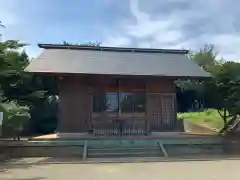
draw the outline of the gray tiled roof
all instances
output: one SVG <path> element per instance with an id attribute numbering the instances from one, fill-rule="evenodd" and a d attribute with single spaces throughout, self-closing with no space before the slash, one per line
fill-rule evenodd
<path id="1" fill-rule="evenodd" d="M 29 72 L 48 73 L 66 73 L 89 74 L 98 74 L 121 75 L 141 75 L 164 76 L 187 77 L 209 77 L 209 74 L 204 71 L 192 61 L 187 57 L 186 52 L 180 50 L 175 52 L 167 51 L 161 52 L 149 51 L 137 51 L 93 50 L 91 48 L 87 49 L 51 48 L 46 48 L 38 58 L 32 61 L 25 71 Z"/>

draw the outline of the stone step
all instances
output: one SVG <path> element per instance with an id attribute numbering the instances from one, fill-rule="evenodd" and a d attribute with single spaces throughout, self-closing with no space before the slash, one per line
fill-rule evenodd
<path id="1" fill-rule="evenodd" d="M 106 152 L 102 151 L 96 152 L 89 152 L 88 154 L 88 158 L 94 158 L 111 157 L 164 157 L 164 154 L 162 153 L 158 150 L 154 151 L 150 151 L 152 152 L 146 151 L 134 151 L 136 152 L 122 151 Z"/>
<path id="2" fill-rule="evenodd" d="M 110 153 L 108 154 L 115 153 L 121 153 L 125 154 L 130 153 L 135 153 L 140 152 L 153 153 L 157 152 L 158 154 L 158 152 L 162 154 L 163 154 L 160 149 L 157 148 L 153 149 L 145 149 L 141 148 L 143 149 L 88 149 L 88 154 L 97 153 Z"/>
<path id="3" fill-rule="evenodd" d="M 125 145 L 112 146 L 108 145 L 106 146 L 102 145 L 92 146 L 88 147 L 88 157 L 92 158 L 103 157 L 152 157 L 156 156 L 156 157 L 160 156 L 164 156 L 163 152 L 161 151 L 157 145 L 157 144 L 149 146 L 137 146 L 133 144 L 134 145 L 123 146 Z"/>
<path id="4" fill-rule="evenodd" d="M 101 157 L 134 157 L 138 156 L 143 157 L 155 157 L 153 156 L 159 157 L 159 156 L 163 157 L 164 155 L 163 151 L 160 147 L 156 146 L 143 146 L 135 147 L 137 146 L 121 147 L 117 146 L 109 147 L 111 146 L 103 147 L 105 146 L 96 147 L 92 146 L 88 148 L 88 157 L 92 158 L 93 156 L 94 158 Z M 199 155 L 203 154 L 207 155 L 214 154 L 214 155 L 219 154 L 219 155 L 223 153 L 223 149 L 222 145 L 212 145 L 208 144 L 210 145 L 164 145 L 164 148 L 168 156 L 174 156 L 195 155 Z"/>
<path id="5" fill-rule="evenodd" d="M 160 148 L 156 145 L 157 146 L 88 146 L 88 150 L 104 150 L 108 151 L 109 149 L 109 151 L 120 150 L 134 150 L 132 151 L 137 150 L 155 150 Z"/>
<path id="6" fill-rule="evenodd" d="M 166 155 L 170 157 L 172 156 L 176 156 L 180 157 L 195 154 L 193 155 L 210 154 L 221 154 L 225 148 L 231 146 L 225 144 L 220 141 L 213 141 L 193 140 L 188 142 L 187 140 L 181 139 L 181 143 L 179 140 L 173 141 L 172 140 L 170 145 L 170 141 L 156 140 L 117 140 L 113 139 L 105 140 L 86 140 L 64 141 L 33 141 L 23 142 L 21 140 L 18 144 L 12 143 L 1 147 L 3 152 L 7 152 L 10 156 L 15 157 L 73 157 L 86 158 L 94 156 L 95 157 L 102 157 L 106 156 L 111 157 L 111 156 L 116 157 L 128 157 L 141 156 L 141 157 L 156 156 L 157 157 Z M 162 143 L 166 152 L 163 153 L 164 150 L 160 146 Z"/>

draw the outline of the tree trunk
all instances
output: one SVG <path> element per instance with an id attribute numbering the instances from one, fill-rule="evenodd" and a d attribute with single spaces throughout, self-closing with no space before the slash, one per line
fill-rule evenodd
<path id="1" fill-rule="evenodd" d="M 227 113 L 227 109 L 225 108 L 223 108 L 223 114 L 221 113 L 221 109 L 218 109 L 218 112 L 219 114 L 222 118 L 224 122 L 224 127 L 227 126 L 228 122 L 227 121 L 227 116 L 228 118 Z"/>
<path id="2" fill-rule="evenodd" d="M 228 109 L 224 108 L 224 113 L 223 117 L 224 123 L 224 128 L 227 124 L 227 110 Z"/>
<path id="3" fill-rule="evenodd" d="M 220 133 L 223 133 L 227 131 L 229 126 L 230 126 L 236 121 L 237 117 L 237 115 L 235 115 L 229 120 L 231 121 L 228 121 L 226 125 L 220 130 Z"/>

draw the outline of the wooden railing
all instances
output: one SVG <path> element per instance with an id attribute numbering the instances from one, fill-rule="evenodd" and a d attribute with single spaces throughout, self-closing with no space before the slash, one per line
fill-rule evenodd
<path id="1" fill-rule="evenodd" d="M 93 135 L 119 135 L 117 136 L 126 135 L 142 135 L 146 134 L 146 132 L 144 128 L 125 128 L 121 130 L 120 128 L 106 129 L 100 129 L 94 128 L 93 131 Z"/>
<path id="2" fill-rule="evenodd" d="M 146 121 L 145 113 L 121 113 L 120 116 L 116 113 L 93 113 L 92 116 L 92 122 L 91 120 L 93 133 L 95 135 L 136 135 L 145 134 L 145 119 Z"/>
<path id="3" fill-rule="evenodd" d="M 139 120 L 135 121 L 131 120 L 109 120 L 107 121 L 103 121 L 93 122 L 93 134 L 96 135 L 135 135 L 144 134 L 145 132 L 145 124 L 144 120 Z"/>

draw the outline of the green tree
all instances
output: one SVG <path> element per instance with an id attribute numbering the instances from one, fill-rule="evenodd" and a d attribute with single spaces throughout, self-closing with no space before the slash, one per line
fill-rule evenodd
<path id="1" fill-rule="evenodd" d="M 16 137 L 19 141 L 20 139 L 20 135 L 27 123 L 30 118 L 29 109 L 27 106 L 21 106 L 16 103 L 17 102 L 12 101 L 11 102 L 7 102 L 3 103 L 0 104 L 0 109 L 4 114 L 3 125 L 3 132 L 4 136 L 7 132 L 8 134 L 9 135 L 14 136 L 14 140 Z"/>
<path id="2" fill-rule="evenodd" d="M 224 121 L 224 125 L 227 126 L 229 117 L 234 119 L 239 113 L 239 100 L 240 96 L 239 91 L 240 64 L 235 62 L 221 62 L 216 60 L 217 53 L 212 45 L 206 45 L 198 52 L 194 52 L 190 53 L 190 58 L 201 67 L 206 71 L 209 72 L 212 77 L 211 79 L 205 80 L 200 82 L 198 81 L 194 81 L 190 80 L 186 81 L 179 81 L 178 86 L 186 92 L 190 91 L 194 92 L 193 98 L 198 98 L 203 99 L 206 104 L 208 104 L 208 107 L 216 108 Z"/>
<path id="3" fill-rule="evenodd" d="M 57 90 L 56 79 L 53 77 L 35 75 L 28 73 L 24 72 L 24 68 L 29 64 L 29 59 L 26 53 L 21 50 L 25 45 L 17 41 L 7 40 L 9 41 L 0 42 L 0 84 L 2 92 L 3 102 L 8 102 L 14 101 L 21 106 L 28 106 L 29 108 L 31 119 L 28 124 L 27 129 L 24 133 L 35 133 L 48 132 L 48 130 L 45 130 L 49 123 L 52 127 L 57 121 L 57 104 L 52 99 L 58 94 Z M 50 128 L 54 130 L 54 127 Z"/>
<path id="4" fill-rule="evenodd" d="M 234 62 L 225 62 L 217 68 L 216 67 L 216 72 L 214 73 L 214 77 L 217 89 L 217 93 L 219 93 L 223 99 L 223 103 L 227 108 L 230 114 L 231 115 L 240 114 L 240 112 L 238 109 L 238 103 L 240 100 L 240 63 Z"/>
<path id="5" fill-rule="evenodd" d="M 191 104 L 195 101 L 193 100 L 198 100 L 205 104 L 206 98 L 205 99 L 207 93 L 206 88 L 205 89 L 207 83 L 212 82 L 212 80 L 200 80 L 202 81 L 196 80 L 177 80 L 179 81 L 175 81 L 175 82 L 177 86 L 180 90 L 178 94 L 185 98 L 183 99 L 182 99 L 179 105 L 179 107 L 186 106 L 190 106 L 188 107 L 182 108 L 186 110 L 191 107 Z M 196 52 L 190 52 L 189 54 L 189 58 L 202 68 L 204 70 L 211 74 L 212 71 L 214 70 L 215 66 L 219 64 L 219 63 L 216 59 L 217 54 L 215 50 L 213 45 L 206 45 L 198 51 Z M 185 103 L 183 101 L 189 101 Z"/>
<path id="6" fill-rule="evenodd" d="M 190 58 L 191 59 L 206 71 L 211 73 L 215 68 L 215 66 L 220 64 L 220 62 L 216 60 L 217 54 L 217 53 L 213 45 L 209 45 L 207 44 L 197 52 L 190 52 L 189 56 Z"/>

